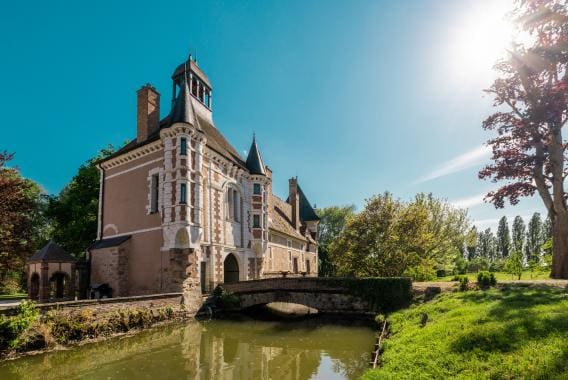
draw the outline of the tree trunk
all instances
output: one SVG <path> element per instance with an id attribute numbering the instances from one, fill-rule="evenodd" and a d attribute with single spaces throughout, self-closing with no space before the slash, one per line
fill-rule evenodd
<path id="1" fill-rule="evenodd" d="M 568 279 L 568 212 L 564 211 L 552 218 L 553 255 L 551 277 L 557 279 Z"/>

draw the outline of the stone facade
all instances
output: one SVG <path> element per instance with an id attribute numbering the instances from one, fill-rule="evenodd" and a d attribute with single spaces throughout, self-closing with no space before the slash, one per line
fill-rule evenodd
<path id="1" fill-rule="evenodd" d="M 281 276 L 317 276 L 317 231 L 318 219 L 295 178 L 291 179 L 287 202 L 272 194 L 272 172 L 264 163 L 254 137 L 247 159 L 243 160 L 212 122 L 212 86 L 202 71 L 191 58 L 176 69 L 173 75 L 173 102 L 170 114 L 159 121 L 159 93 L 149 84 L 137 91 L 138 107 L 137 138 L 100 163 L 101 181 L 98 240 L 89 250 L 92 277 L 90 283 L 109 283 L 120 296 L 184 291 L 208 292 L 228 278 L 242 280 Z"/>

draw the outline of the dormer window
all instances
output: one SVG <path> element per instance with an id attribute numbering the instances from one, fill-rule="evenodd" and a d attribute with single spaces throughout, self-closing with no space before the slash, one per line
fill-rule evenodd
<path id="1" fill-rule="evenodd" d="M 187 155 L 187 139 L 184 137 L 183 136 L 180 140 L 180 155 L 184 156 Z"/>
<path id="2" fill-rule="evenodd" d="M 253 186 L 253 194 L 257 195 L 261 195 L 261 185 L 258 183 L 254 183 Z"/>

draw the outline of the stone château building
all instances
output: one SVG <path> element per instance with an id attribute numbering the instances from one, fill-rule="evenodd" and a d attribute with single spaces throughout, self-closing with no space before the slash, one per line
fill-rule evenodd
<path id="1" fill-rule="evenodd" d="M 160 94 L 149 83 L 137 91 L 137 137 L 111 156 L 100 162 L 100 190 L 98 227 L 98 240 L 89 248 L 90 284 L 108 283 L 113 289 L 113 296 L 121 296 L 180 291 L 196 287 L 209 292 L 216 284 L 278 276 L 317 276 L 317 237 L 318 219 L 295 177 L 289 180 L 289 194 L 285 201 L 272 193 L 272 171 L 264 162 L 254 136 L 247 159 L 243 159 L 215 126 L 212 115 L 212 87 L 206 75 L 191 58 L 178 66 L 172 75 L 173 93 L 171 111 L 160 121 Z"/>

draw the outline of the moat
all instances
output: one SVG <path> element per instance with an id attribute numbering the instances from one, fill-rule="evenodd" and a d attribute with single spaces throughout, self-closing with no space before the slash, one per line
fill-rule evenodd
<path id="1" fill-rule="evenodd" d="M 355 379 L 367 369 L 375 337 L 372 325 L 354 323 L 350 320 L 344 325 L 318 317 L 310 319 L 280 321 L 238 320 L 216 320 L 163 326 L 128 337 L 123 337 L 38 355 L 30 356 L 0 364 L 0 379 L 59 379 L 63 378 L 96 379 L 279 379 Z"/>

